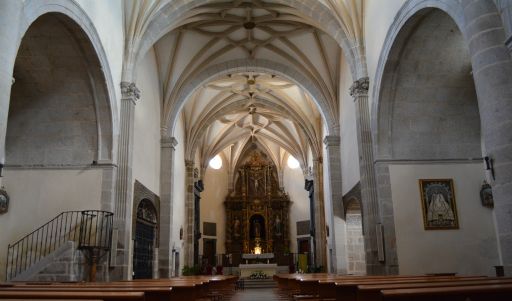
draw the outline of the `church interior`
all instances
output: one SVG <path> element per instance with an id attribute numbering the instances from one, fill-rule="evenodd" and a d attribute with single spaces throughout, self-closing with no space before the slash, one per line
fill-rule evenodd
<path id="1" fill-rule="evenodd" d="M 34 283 L 51 283 L 65 298 L 165 300 L 208 300 L 407 300 L 511 300 L 512 292 L 512 244 L 512 0 L 2 0 L 0 10 L 0 299 L 19 298 L 56 299 L 48 289 Z M 97 287 L 64 286 L 93 281 Z M 264 290 L 247 298 L 252 286 Z"/>

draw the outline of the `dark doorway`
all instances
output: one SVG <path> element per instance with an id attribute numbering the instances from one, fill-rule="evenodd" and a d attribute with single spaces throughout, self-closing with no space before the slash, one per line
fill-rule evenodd
<path id="1" fill-rule="evenodd" d="M 153 276 L 153 257 L 156 238 L 155 234 L 157 222 L 156 215 L 156 209 L 150 201 L 146 200 L 142 200 L 137 209 L 137 216 L 135 230 L 134 255 L 133 262 L 134 270 L 133 279 L 151 279 Z"/>
<path id="2" fill-rule="evenodd" d="M 215 260 L 216 258 L 216 239 L 208 239 L 204 238 L 203 241 L 203 260 L 207 259 L 207 265 L 210 265 L 215 266 L 216 264 Z"/>
<path id="3" fill-rule="evenodd" d="M 298 242 L 298 247 L 299 245 L 298 252 L 300 254 L 309 254 L 310 252 L 310 240 L 308 239 L 299 239 Z"/>

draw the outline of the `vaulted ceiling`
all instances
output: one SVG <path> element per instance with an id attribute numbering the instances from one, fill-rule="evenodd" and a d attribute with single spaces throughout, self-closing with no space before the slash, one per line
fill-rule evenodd
<path id="1" fill-rule="evenodd" d="M 206 80 L 188 96 L 184 106 L 178 102 L 180 95 L 190 82 L 212 66 L 229 65 L 233 60 L 252 62 L 257 60 L 279 64 L 302 75 L 318 88 L 323 98 L 328 100 L 329 111 L 338 112 L 339 69 L 342 52 L 338 44 L 331 38 L 289 6 L 256 0 L 237 0 L 212 3 L 193 9 L 186 13 L 178 27 L 160 39 L 154 47 L 158 62 L 163 94 L 163 123 L 167 122 L 173 110 L 180 110 L 185 124 L 186 140 L 185 144 L 187 156 L 193 160 L 199 152 L 201 166 L 206 167 L 207 161 L 217 154 L 222 153 L 229 166 L 234 167 L 245 145 L 255 142 L 269 154 L 279 169 L 289 153 L 298 159 L 304 169 L 307 165 L 308 156 L 317 156 L 321 153 L 322 115 L 319 111 L 316 99 L 300 84 L 276 72 L 259 70 L 248 68 L 229 73 L 221 73 Z"/>

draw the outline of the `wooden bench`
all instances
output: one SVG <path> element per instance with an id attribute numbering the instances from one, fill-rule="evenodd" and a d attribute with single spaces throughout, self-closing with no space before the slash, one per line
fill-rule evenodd
<path id="1" fill-rule="evenodd" d="M 108 301 L 128 300 L 141 301 L 145 300 L 143 292 L 113 292 L 91 291 L 70 292 L 60 291 L 6 291 L 2 290 L 0 293 L 0 299 L 25 299 L 23 300 L 32 299 L 46 299 L 89 300 L 94 299 Z"/>
<path id="2" fill-rule="evenodd" d="M 492 285 L 458 286 L 450 287 L 422 288 L 399 289 L 387 290 L 381 290 L 382 300 L 391 301 L 402 301 L 406 300 L 425 301 L 429 301 L 433 300 L 438 301 L 464 301 L 468 300 L 475 301 L 508 301 L 512 300 L 512 284 L 494 284 Z"/>
<path id="3" fill-rule="evenodd" d="M 117 292 L 144 292 L 146 300 L 199 300 L 197 299 L 219 300 L 234 293 L 234 287 L 237 277 L 231 276 L 196 276 L 192 277 L 187 277 L 167 279 L 151 279 L 145 280 L 123 281 L 104 283 L 11 283 L 0 287 L 0 291 L 40 291 L 45 293 L 54 291 L 69 292 L 79 292 L 83 291 L 88 292 L 98 291 Z"/>
<path id="4" fill-rule="evenodd" d="M 371 284 L 359 285 L 357 289 L 357 301 L 368 301 L 381 300 L 381 291 L 384 290 L 398 289 L 417 288 L 440 287 L 469 286 L 481 285 L 500 284 L 512 284 L 512 278 L 491 278 L 487 279 L 469 279 L 454 281 L 445 281 L 433 282 L 419 283 L 385 284 Z"/>

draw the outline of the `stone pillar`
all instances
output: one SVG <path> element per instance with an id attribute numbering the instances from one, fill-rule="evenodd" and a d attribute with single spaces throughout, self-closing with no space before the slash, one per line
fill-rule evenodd
<path id="1" fill-rule="evenodd" d="M 333 261 L 330 265 L 333 269 L 329 272 L 336 273 L 340 267 L 340 273 L 346 272 L 346 265 L 342 259 L 343 255 L 338 257 L 336 250 L 336 238 L 334 216 L 334 207 L 336 202 L 342 202 L 342 184 L 341 163 L 340 136 L 326 136 L 323 141 L 326 147 L 326 160 L 328 163 L 328 178 L 327 182 L 330 193 L 327 197 L 331 211 L 328 222 L 330 231 L 329 238 L 332 250 L 331 257 Z M 343 271 L 344 267 L 345 271 Z"/>
<path id="2" fill-rule="evenodd" d="M 134 132 L 134 112 L 136 103 L 140 96 L 140 92 L 134 83 L 121 82 L 121 87 L 122 97 L 121 101 L 120 122 L 120 131 L 118 147 L 118 166 L 116 192 L 116 199 L 114 211 L 114 227 L 117 232 L 118 241 L 117 252 L 117 256 L 115 264 L 122 267 L 122 279 L 131 279 L 132 264 L 132 242 L 131 235 L 133 194 L 132 175 L 133 138 Z"/>
<path id="3" fill-rule="evenodd" d="M 350 94 L 354 99 L 356 106 L 356 119 L 359 157 L 361 192 L 363 211 L 363 232 L 365 241 L 367 272 L 369 274 L 386 274 L 391 272 L 386 267 L 383 260 L 379 261 L 377 243 L 377 233 L 376 228 L 380 223 L 380 217 L 375 174 L 373 150 L 368 101 L 369 78 L 365 77 L 355 81 L 350 89 Z M 392 246 L 385 246 L 389 248 L 382 254 L 389 258 L 396 258 L 396 249 Z M 394 226 L 384 227 L 384 232 L 391 232 L 394 238 Z"/>
<path id="4" fill-rule="evenodd" d="M 186 212 L 185 223 L 184 238 L 185 242 L 184 251 L 184 264 L 189 266 L 193 266 L 194 262 L 194 235 L 195 237 L 194 228 L 194 161 L 190 160 L 186 160 L 185 163 L 186 188 L 185 207 L 185 214 Z"/>
<path id="5" fill-rule="evenodd" d="M 489 156 L 494 162 L 495 180 L 492 184 L 494 199 L 494 208 L 500 255 L 502 263 L 505 267 L 505 275 L 512 275 L 512 137 L 512 60 L 504 43 L 505 35 L 502 22 L 493 1 L 483 0 L 474 0 L 472 1 L 460 1 L 464 11 L 464 32 L 467 40 L 472 61 L 473 73 L 480 111 L 481 129 L 486 152 L 483 156 Z"/>
<path id="6" fill-rule="evenodd" d="M 316 248 L 315 252 L 316 258 L 316 267 L 322 266 L 327 272 L 327 250 L 326 246 L 327 242 L 326 238 L 325 205 L 324 205 L 323 182 L 323 168 L 321 158 L 313 159 L 314 197 L 315 204 L 314 211 L 314 229 L 315 231 L 314 236 Z"/>
<path id="7" fill-rule="evenodd" d="M 173 200 L 174 164 L 174 158 L 175 148 L 179 142 L 173 137 L 167 137 L 163 135 L 161 139 L 160 193 L 160 222 L 159 229 L 160 233 L 159 237 L 160 241 L 159 250 L 159 278 L 168 278 L 172 277 L 173 263 L 172 241 L 173 227 Z"/>
<path id="8" fill-rule="evenodd" d="M 9 0 L 7 1 L 0 1 L 0 164 L 5 164 L 5 143 L 9 108 L 11 89 L 13 82 L 14 84 L 13 72 L 15 61 L 17 55 L 19 36 L 19 24 L 20 16 L 24 3 L 23 1 Z M 0 176 L 0 188 L 3 180 Z"/>

